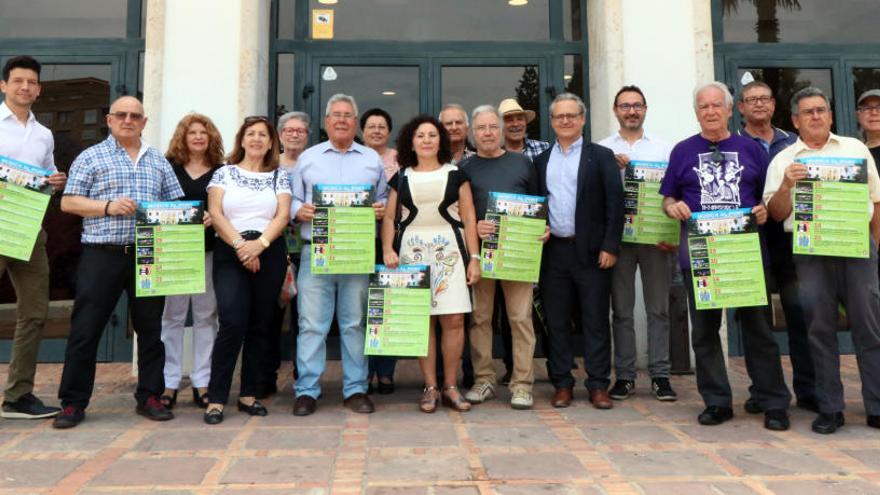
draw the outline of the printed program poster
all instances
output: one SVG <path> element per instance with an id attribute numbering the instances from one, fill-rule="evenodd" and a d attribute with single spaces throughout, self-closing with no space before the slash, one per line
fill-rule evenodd
<path id="1" fill-rule="evenodd" d="M 545 233 L 547 213 L 545 197 L 494 192 L 490 192 L 485 220 L 496 224 L 496 232 L 482 241 L 481 252 L 481 269 L 483 277 L 495 279 L 531 282 L 538 282 L 543 245 L 539 238 Z"/>
<path id="2" fill-rule="evenodd" d="M 143 202 L 139 204 L 136 213 L 135 239 L 136 259 L 135 269 L 136 285 L 136 297 L 205 293 L 204 203 L 200 201 L 172 201 L 170 202 Z"/>
<path id="3" fill-rule="evenodd" d="M 691 267 L 695 305 L 697 310 L 758 306 L 766 305 L 767 301 L 760 243 L 756 220 L 749 208 L 694 213 L 688 223 L 688 245 Z"/>
<path id="4" fill-rule="evenodd" d="M 374 272 L 375 254 L 376 219 L 371 205 L 375 202 L 374 185 L 332 185 L 324 184 L 313 186 L 313 202 L 316 207 L 315 215 L 312 221 L 311 270 L 313 274 L 369 274 Z"/>
<path id="5" fill-rule="evenodd" d="M 869 258 L 869 226 L 870 218 L 868 212 L 869 192 L 867 182 L 867 160 L 860 158 L 826 157 L 811 157 L 795 160 L 807 167 L 808 179 L 796 182 L 793 202 L 794 220 L 792 225 L 794 254 L 863 258 Z"/>
<path id="6" fill-rule="evenodd" d="M 52 194 L 52 188 L 48 183 L 49 170 L 12 159 L 5 156 L 0 156 L 0 240 L 0 255 L 25 261 L 30 259 L 46 211 Z"/>
<path id="7" fill-rule="evenodd" d="M 623 242 L 655 245 L 661 241 L 676 246 L 679 242 L 680 229 L 678 220 L 669 218 L 664 212 L 662 206 L 663 197 L 659 193 L 660 184 L 665 174 L 668 163 L 660 162 L 633 160 L 626 166 L 624 184 L 624 226 L 622 238 Z"/>
<path id="8" fill-rule="evenodd" d="M 393 269 L 380 265 L 376 265 L 376 272 L 370 275 L 368 299 L 365 351 L 365 355 L 423 357 L 427 355 L 431 304 L 430 274 L 428 265 L 403 265 Z"/>

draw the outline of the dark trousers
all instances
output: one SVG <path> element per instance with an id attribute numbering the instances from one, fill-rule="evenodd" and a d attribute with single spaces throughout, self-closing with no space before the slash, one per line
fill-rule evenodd
<path id="1" fill-rule="evenodd" d="M 281 352 L 283 345 L 282 332 L 283 322 L 286 315 L 290 313 L 289 331 L 292 335 L 292 358 L 294 370 L 296 376 L 296 344 L 298 333 L 298 315 L 296 297 L 295 295 L 284 308 L 275 305 L 273 319 L 269 333 L 269 347 L 266 358 L 262 360 L 263 369 L 258 386 L 264 391 L 277 383 L 278 373 L 282 359 Z M 293 264 L 293 273 L 297 273 L 299 266 L 299 253 L 287 256 Z"/>
<path id="2" fill-rule="evenodd" d="M 845 409 L 844 392 L 840 377 L 839 351 L 837 337 L 839 326 L 838 302 L 842 302 L 845 307 L 854 346 L 862 387 L 861 391 L 866 412 L 870 415 L 880 415 L 880 288 L 875 267 L 877 263 L 877 251 L 872 241 L 870 257 L 866 259 L 796 255 L 795 260 L 804 307 L 806 311 L 810 344 L 816 372 L 816 388 L 820 411 L 824 413 L 837 413 Z"/>
<path id="3" fill-rule="evenodd" d="M 747 372 L 752 382 L 750 389 L 751 395 L 763 409 L 788 409 L 791 396 L 785 383 L 778 346 L 772 334 L 769 306 L 764 306 L 737 308 L 735 314 L 740 327 L 743 343 Z M 732 407 L 732 394 L 719 332 L 723 310 L 696 310 L 693 295 L 693 281 L 689 270 L 683 270 L 684 284 L 687 291 L 692 330 L 692 344 L 694 352 L 697 386 L 706 406 Z"/>
<path id="4" fill-rule="evenodd" d="M 151 297 L 135 298 L 135 259 L 133 249 L 127 254 L 120 249 L 112 250 L 94 246 L 84 245 L 77 270 L 77 283 L 70 332 L 65 353 L 65 360 L 58 394 L 62 407 L 73 406 L 85 409 L 88 405 L 94 386 L 98 345 L 105 327 L 123 291 L 127 294 L 131 320 L 137 336 L 138 366 L 138 384 L 134 395 L 138 403 L 142 404 L 151 396 L 161 395 L 164 390 L 164 379 L 163 372 L 165 357 L 164 345 L 161 340 L 161 320 L 164 307 L 164 297 Z"/>
<path id="5" fill-rule="evenodd" d="M 278 298 L 286 271 L 285 243 L 282 237 L 274 241 L 260 256 L 260 270 L 254 274 L 245 269 L 230 246 L 222 242 L 217 243 L 214 256 L 213 278 L 219 313 L 219 329 L 212 354 L 211 377 L 208 393 L 211 403 L 227 403 L 237 357 L 243 346 L 240 396 L 251 397 L 256 395 L 264 368 L 261 364 L 270 349 L 270 330 Z"/>
<path id="6" fill-rule="evenodd" d="M 544 249 L 540 286 L 548 331 L 549 347 L 548 363 L 551 382 L 557 388 L 573 388 L 574 379 L 571 373 L 573 358 L 571 338 L 571 315 L 574 307 L 579 306 L 584 343 L 584 358 L 587 377 L 585 384 L 589 390 L 606 389 L 609 385 L 611 350 L 610 325 L 609 320 L 611 271 L 598 268 L 598 255 L 586 263 L 578 257 L 575 244 L 551 237 Z"/>

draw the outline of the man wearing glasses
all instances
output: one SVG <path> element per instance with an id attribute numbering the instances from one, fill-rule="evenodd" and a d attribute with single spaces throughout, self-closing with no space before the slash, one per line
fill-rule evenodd
<path id="1" fill-rule="evenodd" d="M 554 407 L 568 407 L 572 401 L 574 381 L 571 371 L 573 356 L 571 337 L 571 315 L 574 307 L 579 305 L 583 331 L 585 367 L 588 375 L 585 383 L 593 408 L 610 409 L 613 405 L 607 391 L 610 381 L 611 338 L 608 318 L 611 271 L 617 261 L 623 226 L 623 190 L 618 167 L 611 150 L 584 140 L 583 131 L 586 120 L 586 107 L 579 97 L 570 93 L 563 93 L 555 97 L 549 108 L 552 126 L 557 138 L 554 144 L 535 159 L 540 194 L 547 196 L 550 228 L 550 238 L 544 250 L 540 281 L 549 336 L 548 367 L 551 381 L 556 390 L 551 403 Z"/>
<path id="2" fill-rule="evenodd" d="M 794 257 L 808 329 L 809 343 L 815 365 L 819 414 L 812 423 L 812 431 L 823 434 L 831 434 L 844 424 L 843 410 L 845 406 L 839 368 L 839 354 L 837 336 L 839 317 L 838 302 L 844 305 L 856 353 L 868 426 L 880 428 L 880 290 L 877 271 L 877 244 L 880 239 L 880 180 L 874 160 L 866 146 L 857 139 L 835 135 L 831 131 L 833 119 L 829 101 L 819 88 L 809 87 L 796 92 L 791 101 L 793 122 L 800 134 L 797 142 L 777 155 L 769 167 L 763 196 L 772 218 L 784 223 L 785 231 L 792 232 L 794 217 L 792 205 L 795 183 L 808 177 L 807 167 L 797 160 L 809 157 L 824 157 L 863 160 L 867 170 L 868 201 L 865 207 L 870 217 L 869 258 L 799 255 Z"/>
<path id="3" fill-rule="evenodd" d="M 94 385 L 98 344 L 106 324 L 122 292 L 126 293 L 132 321 L 137 336 L 138 362 L 138 385 L 135 393 L 137 413 L 151 420 L 162 421 L 172 419 L 173 415 L 158 399 L 164 390 L 163 370 L 165 357 L 164 345 L 160 339 L 164 297 L 135 297 L 134 281 L 134 254 L 135 213 L 138 203 L 146 201 L 170 201 L 183 197 L 183 192 L 170 165 L 159 151 L 143 141 L 141 135 L 147 121 L 142 104 L 135 97 L 123 96 L 112 103 L 107 119 L 110 135 L 107 139 L 83 151 L 73 163 L 61 203 L 62 211 L 83 217 L 82 250 L 77 273 L 77 286 L 59 393 L 63 410 L 54 420 L 54 428 L 71 428 L 83 421 Z"/>
<path id="4" fill-rule="evenodd" d="M 671 253 L 675 252 L 675 246 L 662 242 L 654 246 L 641 244 L 625 243 L 621 244 L 619 261 L 613 269 L 611 290 L 612 294 L 615 383 L 609 392 L 611 399 L 620 400 L 628 398 L 635 388 L 637 353 L 633 310 L 635 303 L 635 278 L 637 266 L 640 270 L 647 317 L 649 370 L 652 392 L 657 399 L 663 401 L 675 401 L 677 396 L 670 383 L 668 298 L 671 281 Z M 645 96 L 638 86 L 623 86 L 614 97 L 613 110 L 620 125 L 619 131 L 598 143 L 614 151 L 617 164 L 623 172 L 631 160 L 667 163 L 671 147 L 664 141 L 658 139 L 644 130 L 647 107 Z"/>
<path id="5" fill-rule="evenodd" d="M 685 279 L 685 287 L 693 287 L 687 244 L 687 221 L 693 212 L 750 208 L 761 226 L 767 221 L 767 211 L 760 201 L 769 158 L 762 147 L 750 139 L 730 134 L 728 124 L 733 108 L 733 98 L 724 83 L 713 82 L 698 87 L 694 94 L 695 113 L 701 129 L 699 133 L 677 144 L 672 150 L 667 171 L 661 184 L 660 194 L 664 196 L 663 204 L 667 215 L 681 222 L 679 264 Z M 765 413 L 764 427 L 773 430 L 787 430 L 790 425 L 787 411 L 791 396 L 785 384 L 778 349 L 770 324 L 769 306 L 765 306 L 737 308 L 736 315 L 743 333 L 743 341 L 748 373 L 752 381 L 750 388 L 752 395 Z M 696 311 L 693 292 L 689 290 L 688 295 L 698 390 L 707 408 L 697 417 L 701 425 L 717 425 L 733 418 L 732 397 L 719 333 L 723 309 Z"/>
<path id="6" fill-rule="evenodd" d="M 770 260 L 770 271 L 779 294 L 784 313 L 789 346 L 789 354 L 793 371 L 793 388 L 798 406 L 814 412 L 818 411 L 815 393 L 815 374 L 807 337 L 807 331 L 798 291 L 798 284 L 792 253 L 792 235 L 784 231 L 781 223 L 769 218 L 764 230 Z M 771 160 L 781 151 L 797 141 L 797 135 L 772 126 L 772 121 L 775 111 L 775 99 L 769 86 L 761 81 L 753 81 L 742 87 L 737 105 L 745 124 L 736 131 L 738 135 L 752 139 L 763 147 Z M 743 406 L 746 412 L 754 414 L 763 412 L 754 397 L 750 397 Z"/>

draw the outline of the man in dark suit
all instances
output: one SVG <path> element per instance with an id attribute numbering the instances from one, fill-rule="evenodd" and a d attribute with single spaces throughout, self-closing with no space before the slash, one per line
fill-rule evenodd
<path id="1" fill-rule="evenodd" d="M 550 378 L 556 390 L 551 404 L 555 407 L 568 407 L 572 401 L 574 381 L 571 371 L 573 356 L 571 341 L 571 314 L 575 306 L 579 308 L 583 331 L 585 367 L 588 375 L 586 383 L 592 405 L 599 409 L 611 409 L 612 403 L 608 394 L 611 354 L 609 318 L 609 299 L 612 267 L 616 264 L 623 225 L 623 190 L 618 168 L 612 150 L 583 140 L 583 130 L 586 120 L 586 107 L 579 97 L 569 92 L 557 96 L 550 106 L 551 123 L 557 138 L 553 146 L 535 159 L 541 193 L 547 196 L 551 236 L 545 248 L 540 283 L 549 334 L 549 354 L 548 359 Z"/>

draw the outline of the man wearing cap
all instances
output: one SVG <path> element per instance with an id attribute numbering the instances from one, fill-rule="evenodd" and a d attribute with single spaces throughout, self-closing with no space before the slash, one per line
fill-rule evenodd
<path id="1" fill-rule="evenodd" d="M 504 150 L 521 153 L 532 161 L 541 153 L 550 147 L 549 143 L 530 139 L 527 136 L 527 125 L 535 119 L 536 115 L 533 110 L 524 110 L 514 97 L 503 100 L 499 105 L 498 109 L 503 117 Z"/>
<path id="2" fill-rule="evenodd" d="M 764 228 L 770 262 L 770 273 L 777 289 L 784 312 L 789 345 L 789 355 L 793 371 L 793 386 L 798 407 L 817 412 L 815 393 L 815 375 L 807 337 L 806 323 L 798 294 L 798 283 L 792 253 L 792 235 L 784 231 L 781 223 L 769 219 Z M 772 160 L 778 153 L 797 141 L 797 135 L 772 126 L 772 120 L 775 110 L 775 101 L 770 86 L 761 81 L 753 81 L 743 86 L 736 105 L 745 123 L 736 133 L 741 136 L 749 138 L 760 144 Z M 745 401 L 744 408 L 748 413 L 757 414 L 763 411 L 753 396 Z"/>
<path id="3" fill-rule="evenodd" d="M 861 388 L 868 426 L 880 429 L 880 288 L 877 270 L 877 244 L 880 239 L 880 178 L 873 158 L 865 145 L 853 138 L 838 136 L 831 132 L 833 118 L 829 100 L 819 88 L 809 87 L 796 92 L 791 101 L 793 123 L 800 135 L 798 140 L 775 157 L 768 168 L 763 197 L 771 216 L 784 224 L 785 230 L 791 232 L 795 221 L 792 208 L 795 184 L 807 177 L 807 167 L 800 160 L 810 157 L 846 158 L 863 160 L 867 167 L 867 180 L 869 199 L 864 206 L 870 216 L 869 258 L 805 255 L 794 255 L 801 297 L 808 327 L 808 337 L 815 368 L 819 414 L 811 424 L 815 433 L 832 434 L 843 424 L 845 404 L 840 376 L 837 334 L 840 302 L 845 308 L 862 384 Z"/>
<path id="4" fill-rule="evenodd" d="M 863 133 L 864 140 L 876 163 L 880 162 L 880 89 L 872 89 L 862 93 L 858 99 L 857 104 L 857 113 L 859 125 Z"/>

